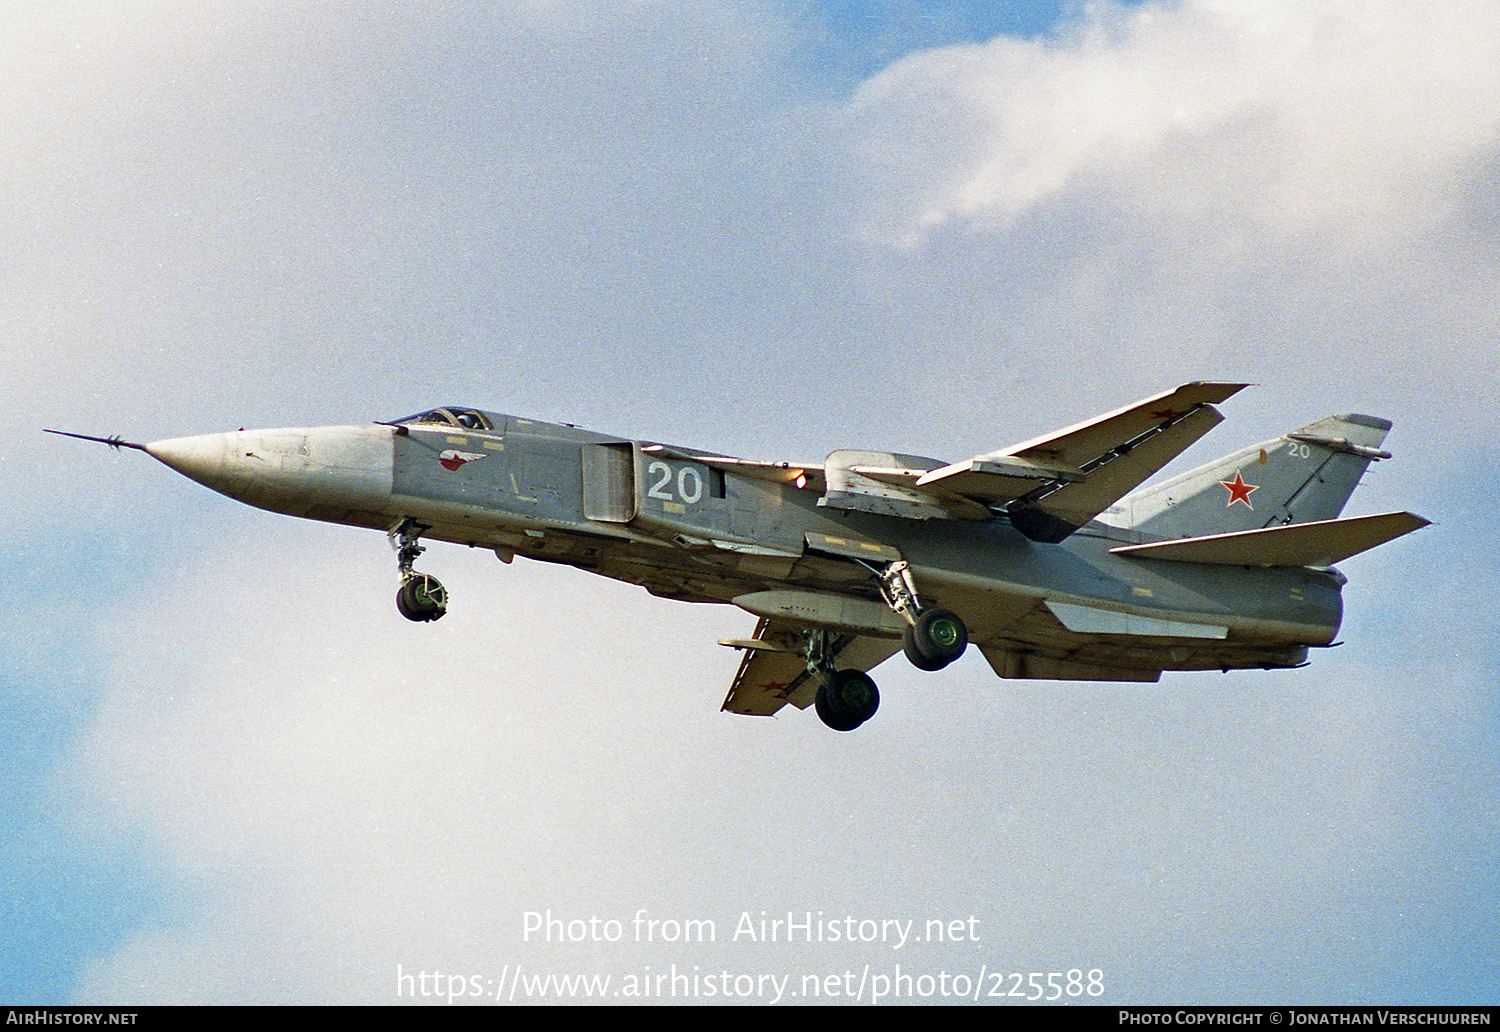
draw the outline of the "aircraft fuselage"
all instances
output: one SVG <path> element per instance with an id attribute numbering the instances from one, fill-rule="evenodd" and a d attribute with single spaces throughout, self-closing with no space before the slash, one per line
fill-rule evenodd
<path id="1" fill-rule="evenodd" d="M 1031 540 L 1000 514 L 991 519 L 911 519 L 823 506 L 804 475 L 820 467 L 745 465 L 710 453 L 626 439 L 566 426 L 471 410 L 436 410 L 471 414 L 477 426 L 447 421 L 247 431 L 174 439 L 144 446 L 159 461 L 227 496 L 278 513 L 388 531 L 407 520 L 422 536 L 573 566 L 646 587 L 656 595 L 688 601 L 734 603 L 763 616 L 788 615 L 875 635 L 883 631 L 873 616 L 819 617 L 824 599 L 840 597 L 884 605 L 874 569 L 898 559 L 907 561 L 917 584 L 962 616 L 998 671 L 996 654 L 1042 645 L 1066 652 L 1070 636 L 1104 633 L 1114 662 L 1181 669 L 1298 665 L 1308 647 L 1329 644 L 1340 625 L 1342 576 L 1333 570 L 1301 567 L 1258 568 L 1149 561 L 1111 554 L 1110 548 L 1142 542 L 1139 534 L 1093 521 L 1057 545 Z"/>

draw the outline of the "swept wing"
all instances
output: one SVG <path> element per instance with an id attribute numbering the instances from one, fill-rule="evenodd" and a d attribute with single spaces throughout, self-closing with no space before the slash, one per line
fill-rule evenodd
<path id="1" fill-rule="evenodd" d="M 1192 382 L 1066 429 L 946 466 L 907 457 L 855 451 L 834 452 L 826 462 L 828 490 L 822 505 L 920 518 L 987 518 L 994 508 L 1007 508 L 1020 529 L 1037 540 L 1060 541 L 1126 495 L 1219 423 L 1223 418 L 1213 406 L 1247 386 L 1236 383 Z"/>

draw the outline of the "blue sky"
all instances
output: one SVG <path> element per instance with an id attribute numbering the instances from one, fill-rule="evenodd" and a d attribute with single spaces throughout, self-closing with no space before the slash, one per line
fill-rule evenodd
<path id="1" fill-rule="evenodd" d="M 1494 1002 L 1499 797 L 1492 555 L 1499 544 L 1482 474 L 1496 462 L 1498 44 L 1489 6 L 1361 3 L 1056 5 L 541 2 L 372 11 L 367 5 L 78 2 L 2 13 L 5 229 L 0 487 L 10 519 L 0 587 L 0 997 L 9 1003 L 394 1003 L 394 970 L 620 972 L 677 963 L 799 975 L 868 964 L 930 972 L 979 964 L 1104 970 L 1110 1003 Z M 147 440 L 240 427 L 365 423 L 452 401 L 763 458 L 806 460 L 849 446 L 959 458 L 1015 442 L 1193 378 L 1254 382 L 1186 461 L 1201 461 L 1342 410 L 1393 418 L 1390 451 L 1355 493 L 1349 514 L 1413 508 L 1437 526 L 1347 563 L 1345 642 L 1302 671 L 1174 677 L 1150 687 L 999 682 L 976 655 L 935 676 L 882 666 L 882 713 L 856 736 L 831 735 L 808 713 L 755 722 L 717 712 L 736 659 L 714 643 L 750 630 L 738 610 L 676 605 L 582 574 L 435 546 L 425 558 L 456 598 L 441 625 L 406 627 L 393 610 L 394 563 L 380 535 L 277 518 L 215 496 L 142 457 L 44 437 L 41 425 Z M 640 910 L 732 926 L 741 912 L 821 911 L 882 919 L 978 918 L 980 943 L 938 949 L 560 944 L 525 939 L 524 913 L 627 917 Z"/>
<path id="2" fill-rule="evenodd" d="M 797 28 L 801 43 L 794 50 L 807 73 L 843 85 L 864 79 L 886 65 L 910 53 L 949 45 L 982 43 L 1002 34 L 1024 38 L 1048 33 L 1080 5 L 1051 0 L 984 3 L 920 3 L 909 0 L 881 0 L 877 2 L 820 3 L 786 0 L 778 6 Z"/>

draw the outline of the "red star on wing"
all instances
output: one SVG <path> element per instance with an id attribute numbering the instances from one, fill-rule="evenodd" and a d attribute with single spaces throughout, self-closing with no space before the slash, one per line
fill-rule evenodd
<path id="1" fill-rule="evenodd" d="M 1221 486 L 1225 487 L 1229 494 L 1226 507 L 1231 506 L 1237 502 L 1243 503 L 1247 507 L 1253 511 L 1253 505 L 1250 500 L 1250 494 L 1259 489 L 1259 485 L 1252 485 L 1244 482 L 1241 476 L 1237 471 L 1235 478 L 1231 481 L 1220 481 Z"/>
<path id="2" fill-rule="evenodd" d="M 789 686 L 790 682 L 785 683 L 770 681 L 761 685 L 761 690 L 774 694 L 784 691 Z"/>

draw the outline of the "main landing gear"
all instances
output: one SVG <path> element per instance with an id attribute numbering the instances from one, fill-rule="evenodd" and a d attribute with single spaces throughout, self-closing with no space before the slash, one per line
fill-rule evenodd
<path id="1" fill-rule="evenodd" d="M 923 671 L 936 671 L 952 663 L 964 653 L 968 644 L 968 631 L 962 619 L 949 610 L 939 607 L 924 609 L 920 605 L 908 563 L 899 560 L 878 572 L 885 600 L 892 609 L 905 618 L 907 625 L 903 638 L 903 649 L 910 662 Z M 833 730 L 851 731 L 872 717 L 879 706 L 879 691 L 870 676 L 861 670 L 839 670 L 835 669 L 836 647 L 835 633 L 823 630 L 811 630 L 808 634 L 805 656 L 809 673 L 818 678 L 820 684 L 815 697 L 815 708 L 821 720 Z"/>
<path id="2" fill-rule="evenodd" d="M 840 731 L 852 731 L 873 716 L 879 705 L 879 692 L 873 680 L 862 670 L 835 670 L 836 635 L 830 631 L 815 629 L 808 633 L 806 656 L 809 673 L 817 677 L 820 683 L 815 698 L 815 708 L 821 720 L 830 728 Z"/>
<path id="3" fill-rule="evenodd" d="M 958 659 L 968 647 L 968 631 L 961 618 L 945 608 L 922 609 L 908 563 L 903 560 L 891 564 L 880 573 L 883 597 L 893 610 L 905 618 L 907 625 L 903 637 L 903 649 L 909 661 L 919 669 L 926 671 L 940 670 Z"/>
<path id="4" fill-rule="evenodd" d="M 421 533 L 428 528 L 408 517 L 395 526 L 388 534 L 393 548 L 397 551 L 401 582 L 396 598 L 397 609 L 406 619 L 416 622 L 430 622 L 441 618 L 448 611 L 446 590 L 438 579 L 430 575 L 415 572 L 412 564 L 425 549 L 417 543 Z"/>

